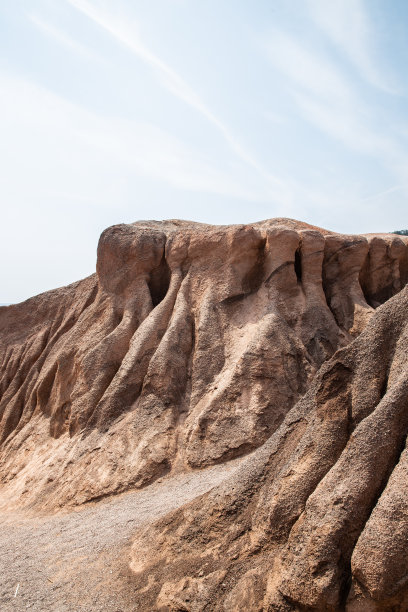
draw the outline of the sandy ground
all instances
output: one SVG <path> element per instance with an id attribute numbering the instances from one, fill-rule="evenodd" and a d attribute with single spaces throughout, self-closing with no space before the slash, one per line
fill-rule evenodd
<path id="1" fill-rule="evenodd" d="M 132 577 L 128 567 L 129 549 L 134 531 L 143 524 L 153 521 L 216 486 L 239 465 L 240 459 L 204 470 L 165 478 L 144 489 L 91 504 L 69 513 L 43 517 L 29 518 L 23 515 L 0 514 L 1 525 L 0 540 L 0 612 L 27 610 L 41 612 L 92 612 L 96 611 L 117 612 L 135 611 L 132 605 Z"/>

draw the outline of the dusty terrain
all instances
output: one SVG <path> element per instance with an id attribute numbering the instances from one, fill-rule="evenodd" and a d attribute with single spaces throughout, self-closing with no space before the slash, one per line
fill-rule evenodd
<path id="1" fill-rule="evenodd" d="M 96 276 L 0 310 L 0 509 L 5 526 L 1 538 L 5 553 L 0 593 L 5 606 L 49 610 L 243 610 L 391 610 L 408 610 L 407 519 L 405 440 L 408 429 L 407 306 L 408 238 L 392 235 L 343 236 L 288 219 L 274 219 L 246 226 L 210 226 L 179 221 L 137 223 L 108 228 L 99 240 Z"/>
<path id="2" fill-rule="evenodd" d="M 214 487 L 237 469 L 240 460 L 235 460 L 226 465 L 215 466 L 203 470 L 164 479 L 145 489 L 128 493 L 94 504 L 84 506 L 76 511 L 49 516 L 28 516 L 24 512 L 1 515 L 2 527 L 0 534 L 0 610 L 5 611 L 21 610 L 66 612 L 104 610 L 111 612 L 135 610 L 134 597 L 134 583 L 129 566 L 130 547 L 134 530 L 147 522 L 153 521 Z"/>

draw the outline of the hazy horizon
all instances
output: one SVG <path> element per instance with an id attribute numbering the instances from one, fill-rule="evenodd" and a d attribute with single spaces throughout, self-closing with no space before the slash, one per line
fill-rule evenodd
<path id="1" fill-rule="evenodd" d="M 289 217 L 343 233 L 387 232 L 406 228 L 408 181 L 408 113 L 407 109 L 408 5 L 401 0 L 389 4 L 383 0 L 295 0 L 217 1 L 173 0 L 127 1 L 77 0 L 20 0 L 0 6 L 1 58 L 0 62 L 1 156 L 0 189 L 3 205 L 1 240 L 2 274 L 0 300 L 6 305 L 78 280 L 94 272 L 97 240 L 108 225 L 146 219 L 178 218 L 217 224 L 254 222 L 271 217 Z"/>

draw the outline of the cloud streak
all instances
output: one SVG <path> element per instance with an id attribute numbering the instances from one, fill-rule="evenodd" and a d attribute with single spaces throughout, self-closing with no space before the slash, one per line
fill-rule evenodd
<path id="1" fill-rule="evenodd" d="M 266 50 L 269 61 L 288 79 L 292 81 L 299 87 L 327 101 L 337 101 L 337 104 L 350 105 L 352 98 L 352 91 L 349 83 L 345 77 L 334 67 L 333 63 L 321 55 L 314 52 L 289 34 L 277 29 L 273 29 L 266 44 Z"/>
<path id="2" fill-rule="evenodd" d="M 47 36 L 56 41 L 70 51 L 74 51 L 75 53 L 88 60 L 100 60 L 99 56 L 77 41 L 69 36 L 58 28 L 36 16 L 32 14 L 27 14 L 27 17 L 35 27 Z"/>
<path id="3" fill-rule="evenodd" d="M 100 115 L 89 111 L 28 80 L 0 72 L 0 86 L 5 95 L 0 98 L 0 115 L 9 117 L 2 134 L 10 147 L 0 156 L 2 169 L 0 175 L 3 185 L 10 185 L 9 195 L 19 184 L 14 168 L 14 160 L 19 158 L 18 173 L 25 176 L 24 187 L 25 192 L 36 192 L 40 189 L 55 193 L 66 190 L 70 193 L 77 191 L 86 199 L 108 203 L 107 198 L 116 198 L 108 185 L 116 185 L 125 179 L 129 173 L 137 173 L 148 178 L 165 182 L 178 189 L 210 193 L 254 201 L 267 199 L 268 195 L 264 188 L 256 183 L 250 175 L 243 173 L 222 171 L 197 151 L 169 133 L 151 124 Z"/>
<path id="4" fill-rule="evenodd" d="M 114 38 L 120 44 L 153 69 L 159 77 L 161 84 L 171 93 L 204 117 L 222 136 L 236 156 L 259 174 L 268 183 L 271 196 L 280 199 L 288 199 L 288 191 L 283 181 L 266 170 L 238 141 L 227 126 L 213 113 L 184 79 L 170 66 L 147 47 L 141 40 L 134 23 L 107 12 L 87 0 L 67 0 L 70 5 L 85 15 Z"/>
<path id="5" fill-rule="evenodd" d="M 337 64 L 326 56 L 290 35 L 274 29 L 265 45 L 268 58 L 275 69 L 281 73 L 288 91 L 304 118 L 321 132 L 352 150 L 378 159 L 400 181 L 406 182 L 407 152 L 397 139 L 388 133 L 383 126 L 381 106 L 367 105 L 360 92 Z"/>
<path id="6" fill-rule="evenodd" d="M 365 5 L 364 0 L 307 0 L 307 4 L 311 18 L 315 23 L 334 45 L 338 47 L 365 80 L 373 86 L 387 93 L 396 93 L 395 88 L 390 85 L 389 81 L 377 66 L 377 59 L 375 51 L 373 28 Z"/>

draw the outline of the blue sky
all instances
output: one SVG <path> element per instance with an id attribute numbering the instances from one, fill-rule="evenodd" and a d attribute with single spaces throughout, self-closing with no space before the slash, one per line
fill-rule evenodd
<path id="1" fill-rule="evenodd" d="M 277 216 L 292 217 L 336 231 L 354 233 L 395 230 L 407 227 L 408 161 L 408 3 L 402 0 L 62 0 L 0 0 L 0 191 L 3 221 L 0 228 L 1 283 L 0 303 L 17 302 L 36 293 L 77 280 L 94 271 L 97 240 L 102 230 L 110 224 L 146 219 L 181 218 L 213 223 L 246 223 Z"/>

